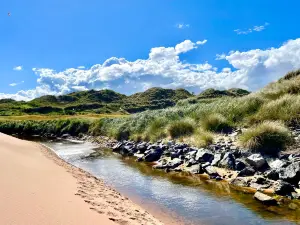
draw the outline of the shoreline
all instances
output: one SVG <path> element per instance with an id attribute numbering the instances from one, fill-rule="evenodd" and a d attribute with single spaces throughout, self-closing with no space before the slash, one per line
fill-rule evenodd
<path id="1" fill-rule="evenodd" d="M 121 195 L 128 201 L 132 204 L 136 205 L 138 207 L 142 208 L 147 214 L 150 213 L 150 214 L 160 221 L 156 224 L 166 225 L 168 224 L 179 225 L 185 225 L 185 223 L 182 219 L 165 209 L 157 208 L 158 207 L 154 203 L 148 202 L 144 202 L 138 198 L 133 196 L 129 197 L 123 194 L 121 194 L 116 190 L 108 185 L 106 185 L 103 181 L 92 174 L 84 170 L 69 163 L 58 156 L 54 150 L 47 146 L 43 144 L 39 144 L 44 148 L 42 151 L 45 151 L 44 154 L 60 166 L 65 167 L 65 165 L 79 171 L 89 177 L 93 177 L 97 182 L 101 182 L 101 185 L 118 194 L 119 195 Z M 170 219 L 169 215 L 173 215 Z M 143 207 L 140 206 L 143 205 Z M 145 223 L 148 224 L 150 223 Z"/>
<path id="2" fill-rule="evenodd" d="M 141 207 L 111 188 L 105 185 L 102 181 L 81 169 L 71 165 L 60 158 L 52 151 L 44 146 L 30 141 L 26 141 L 0 133 L 0 176 L 1 174 L 0 198 L 1 202 L 6 203 L 0 205 L 0 218 L 1 224 L 13 224 L 33 225 L 44 224 L 55 225 L 62 224 L 66 225 L 85 224 L 151 224 L 159 225 L 163 223 L 158 220 Z"/>

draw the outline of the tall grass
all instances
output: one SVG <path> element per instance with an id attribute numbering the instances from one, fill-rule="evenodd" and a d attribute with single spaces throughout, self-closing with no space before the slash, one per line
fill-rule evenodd
<path id="1" fill-rule="evenodd" d="M 264 154 L 275 155 L 280 151 L 285 148 L 287 144 L 291 143 L 292 140 L 290 132 L 281 122 L 275 121 L 266 121 L 250 129 L 243 133 L 240 138 L 240 142 L 244 147 L 248 148 L 253 151 L 258 151 Z"/>

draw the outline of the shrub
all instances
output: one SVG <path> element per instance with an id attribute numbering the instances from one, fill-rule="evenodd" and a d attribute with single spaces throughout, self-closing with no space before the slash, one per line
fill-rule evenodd
<path id="1" fill-rule="evenodd" d="M 191 121 L 186 120 L 182 120 L 180 121 L 176 121 L 171 123 L 168 128 L 168 131 L 172 139 L 173 138 L 177 138 L 190 135 L 194 132 L 194 127 Z"/>
<path id="2" fill-rule="evenodd" d="M 233 129 L 225 117 L 220 114 L 211 114 L 205 116 L 200 120 L 200 124 L 203 129 L 207 131 L 218 132 L 225 132 L 223 133 L 229 132 Z"/>
<path id="3" fill-rule="evenodd" d="M 281 122 L 275 121 L 266 121 L 244 132 L 240 137 L 240 141 L 243 146 L 250 149 L 250 150 L 270 155 L 275 155 L 279 153 L 283 149 L 292 141 L 291 135 L 289 131 Z"/>

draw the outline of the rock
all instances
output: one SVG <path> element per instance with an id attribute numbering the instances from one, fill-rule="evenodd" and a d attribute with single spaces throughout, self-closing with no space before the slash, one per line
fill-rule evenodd
<path id="1" fill-rule="evenodd" d="M 247 187 L 248 185 L 248 180 L 246 178 L 242 177 L 237 177 L 231 181 L 230 184 L 241 187 Z"/>
<path id="2" fill-rule="evenodd" d="M 148 153 L 148 154 L 144 156 L 144 160 L 147 162 L 153 162 L 159 160 L 162 154 L 162 151 L 158 149 L 157 150 L 153 150 Z"/>
<path id="3" fill-rule="evenodd" d="M 187 164 L 187 167 L 189 167 L 198 163 L 195 159 L 190 159 Z"/>
<path id="4" fill-rule="evenodd" d="M 295 203 L 291 203 L 288 205 L 289 209 L 294 210 L 298 209 L 298 207 Z"/>
<path id="5" fill-rule="evenodd" d="M 255 174 L 255 170 L 254 169 L 250 167 L 247 167 L 245 168 L 239 172 L 237 176 L 240 177 L 253 176 Z"/>
<path id="6" fill-rule="evenodd" d="M 293 199 L 300 199 L 300 194 L 295 192 L 292 192 L 292 195 Z"/>
<path id="7" fill-rule="evenodd" d="M 268 163 L 271 168 L 276 170 L 280 169 L 286 165 L 287 164 L 283 161 L 279 159 L 277 159 Z"/>
<path id="8" fill-rule="evenodd" d="M 115 153 L 116 152 L 120 151 L 121 147 L 123 144 L 122 143 L 118 143 L 116 144 L 112 147 L 112 149 Z"/>
<path id="9" fill-rule="evenodd" d="M 193 165 L 190 167 L 186 168 L 186 172 L 187 171 L 193 174 L 202 174 L 203 172 L 202 168 L 200 164 L 195 164 L 197 165 Z"/>
<path id="10" fill-rule="evenodd" d="M 276 185 L 274 189 L 276 194 L 284 196 L 289 195 L 291 195 L 292 192 L 296 192 L 295 191 L 294 187 L 290 184 L 284 181 L 279 181 Z"/>
<path id="11" fill-rule="evenodd" d="M 236 162 L 236 170 L 240 171 L 244 169 L 246 167 L 246 163 L 243 161 L 239 159 L 237 159 Z"/>
<path id="12" fill-rule="evenodd" d="M 256 169 L 258 170 L 261 169 L 267 165 L 266 161 L 261 154 L 254 154 L 250 155 L 250 156 L 246 158 L 246 162 L 248 163 Z"/>
<path id="13" fill-rule="evenodd" d="M 222 159 L 224 154 L 220 153 L 218 153 L 214 155 L 214 158 L 212 162 L 211 163 L 212 166 L 218 166 L 219 163 Z"/>
<path id="14" fill-rule="evenodd" d="M 199 162 L 209 162 L 211 163 L 213 161 L 214 157 L 213 153 L 207 150 L 201 149 L 199 150 L 198 151 L 195 157 L 195 160 Z"/>
<path id="15" fill-rule="evenodd" d="M 176 158 L 170 161 L 166 164 L 168 168 L 173 169 L 177 167 L 182 164 L 182 161 L 178 158 Z"/>
<path id="16" fill-rule="evenodd" d="M 297 185 L 300 180 L 300 162 L 295 162 L 293 163 L 292 163 L 288 166 L 285 168 L 283 168 L 281 169 L 279 174 L 280 178 L 281 179 L 288 182 Z"/>
<path id="17" fill-rule="evenodd" d="M 255 199 L 263 203 L 263 204 L 270 205 L 277 205 L 277 201 L 273 198 L 267 195 L 257 191 L 254 195 L 254 199 Z"/>
<path id="18" fill-rule="evenodd" d="M 221 177 L 220 176 L 217 172 L 215 168 L 211 166 L 206 166 L 208 167 L 204 168 L 204 171 L 209 175 L 211 179 L 213 179 L 217 177 Z"/>
<path id="19" fill-rule="evenodd" d="M 271 180 L 273 180 L 277 181 L 279 178 L 279 173 L 278 172 L 274 170 L 269 170 L 271 171 L 267 171 L 264 175 L 266 175 L 264 176 Z"/>
<path id="20" fill-rule="evenodd" d="M 224 156 L 222 160 L 219 162 L 219 166 L 222 167 L 234 170 L 235 168 L 235 158 L 233 154 L 229 152 L 227 152 Z"/>
<path id="21" fill-rule="evenodd" d="M 201 164 L 201 165 L 203 169 L 204 169 L 212 164 L 208 162 L 207 162 L 203 164 Z"/>

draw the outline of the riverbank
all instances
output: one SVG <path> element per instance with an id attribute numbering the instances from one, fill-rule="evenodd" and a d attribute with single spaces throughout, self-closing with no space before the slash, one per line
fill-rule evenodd
<path id="1" fill-rule="evenodd" d="M 22 140 L 0 133 L 0 199 L 2 203 L 0 207 L 0 218 L 1 224 L 22 224 L 26 225 L 45 224 L 53 225 L 60 224 L 68 225 L 87 224 L 163 224 L 143 209 L 111 188 L 106 186 L 103 182 L 88 173 L 65 162 L 59 158 L 52 152 L 38 144 L 31 142 Z"/>

